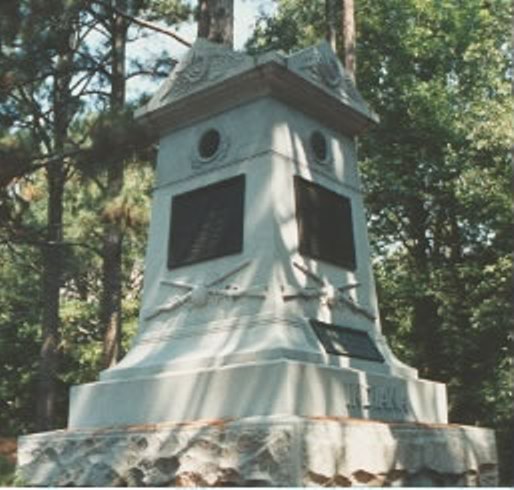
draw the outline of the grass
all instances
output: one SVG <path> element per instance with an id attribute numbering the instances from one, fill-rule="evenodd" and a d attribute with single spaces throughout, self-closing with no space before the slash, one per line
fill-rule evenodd
<path id="1" fill-rule="evenodd" d="M 16 478 L 15 473 L 16 465 L 3 456 L 0 455 L 0 487 L 15 486 L 15 482 Z"/>

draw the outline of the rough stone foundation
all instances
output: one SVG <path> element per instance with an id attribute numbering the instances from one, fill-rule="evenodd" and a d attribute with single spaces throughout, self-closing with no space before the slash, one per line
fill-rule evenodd
<path id="1" fill-rule="evenodd" d="M 497 486 L 497 459 L 494 435 L 491 430 L 453 425 L 422 425 L 402 423 L 395 424 L 349 419 L 282 417 L 275 416 L 234 420 L 141 426 L 92 431 L 87 430 L 59 431 L 20 437 L 18 451 L 18 475 L 24 484 L 37 486 L 332 486 Z"/>

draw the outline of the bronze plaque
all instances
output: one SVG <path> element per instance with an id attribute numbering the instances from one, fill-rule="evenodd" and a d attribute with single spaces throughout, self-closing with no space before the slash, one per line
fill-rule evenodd
<path id="1" fill-rule="evenodd" d="M 295 175 L 296 214 L 299 234 L 299 250 L 300 254 L 316 259 L 322 260 L 352 271 L 356 269 L 356 262 L 351 205 L 350 199 Z"/>
<path id="2" fill-rule="evenodd" d="M 170 269 L 211 259 L 241 252 L 243 247 L 244 211 L 245 179 L 243 174 L 242 175 L 175 196 L 172 201 L 168 264 Z"/>
<path id="3" fill-rule="evenodd" d="M 322 344 L 326 352 L 330 354 L 341 355 L 378 362 L 384 362 L 384 358 L 375 345 L 367 332 L 351 328 L 338 326 L 329 324 L 315 320 L 309 320 L 318 338 Z"/>

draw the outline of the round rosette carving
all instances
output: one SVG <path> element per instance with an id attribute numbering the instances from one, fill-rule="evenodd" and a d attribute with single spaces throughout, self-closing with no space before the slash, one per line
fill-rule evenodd
<path id="1" fill-rule="evenodd" d="M 211 127 L 199 133 L 196 141 L 196 145 L 193 150 L 191 159 L 193 169 L 198 171 L 210 169 L 215 163 L 218 163 L 224 159 L 227 153 L 230 144 L 228 136 L 223 129 Z"/>
<path id="2" fill-rule="evenodd" d="M 207 75 L 209 64 L 207 57 L 199 55 L 196 55 L 191 63 L 181 74 L 192 84 L 200 82 Z"/>
<path id="3" fill-rule="evenodd" d="M 176 72 L 171 88 L 164 96 L 165 97 L 173 96 L 178 97 L 190 92 L 193 87 L 208 78 L 210 62 L 206 56 L 195 54 L 190 63 L 182 69 Z"/>
<path id="4" fill-rule="evenodd" d="M 333 157 L 329 141 L 325 134 L 317 129 L 311 132 L 307 139 L 306 143 L 307 154 L 310 161 L 324 168 L 328 169 L 332 167 Z"/>
<path id="5" fill-rule="evenodd" d="M 334 89 L 340 86 L 342 82 L 342 78 L 340 70 L 337 62 L 334 57 L 330 56 L 325 53 L 320 53 L 318 60 L 318 65 L 317 65 L 319 74 L 323 82 L 330 88 Z"/>

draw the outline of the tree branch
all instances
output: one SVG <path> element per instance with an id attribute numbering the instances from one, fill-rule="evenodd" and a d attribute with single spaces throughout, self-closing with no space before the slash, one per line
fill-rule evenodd
<path id="1" fill-rule="evenodd" d="M 0 245 L 5 245 L 10 252 L 11 253 L 16 256 L 20 258 L 26 263 L 27 263 L 28 267 L 38 274 L 42 273 L 41 272 L 41 267 L 38 265 L 33 263 L 33 261 L 28 261 L 27 258 L 27 254 L 17 251 L 15 247 L 13 242 L 7 241 L 1 241 Z"/>
<path id="2" fill-rule="evenodd" d="M 3 187 L 9 184 L 12 180 L 32 173 L 42 168 L 44 168 L 54 163 L 76 155 L 86 150 L 83 147 L 78 149 L 57 154 L 45 156 L 35 156 L 29 159 L 22 161 L 16 166 L 5 164 L 8 162 L 0 159 L 0 187 Z"/>
<path id="3" fill-rule="evenodd" d="M 40 118 L 46 119 L 42 114 L 41 108 L 35 100 L 32 94 L 27 94 L 22 86 L 18 90 L 23 100 L 28 106 L 29 111 L 32 113 L 33 124 L 33 128 L 36 133 L 41 141 L 45 144 L 46 148 L 49 153 L 52 151 L 52 144 L 51 139 L 43 128 L 40 123 Z"/>
<path id="4" fill-rule="evenodd" d="M 103 256 L 103 252 L 98 248 L 91 245 L 85 242 L 65 241 L 66 240 L 58 241 L 52 241 L 41 239 L 27 239 L 22 238 L 14 239 L 11 238 L 10 240 L 5 240 L 0 243 L 9 247 L 10 248 L 17 244 L 18 245 L 28 245 L 38 247 L 45 247 L 49 246 L 60 247 L 80 247 L 91 251 L 101 257 Z"/>
<path id="5" fill-rule="evenodd" d="M 142 27 L 150 29 L 173 38 L 174 39 L 184 45 L 188 47 L 192 47 L 192 44 L 174 32 L 168 29 L 162 27 L 156 24 L 137 17 L 135 17 L 124 12 L 115 7 L 104 2 L 100 0 L 91 0 L 92 3 L 95 3 L 109 9 L 125 19 L 130 21 Z"/>

